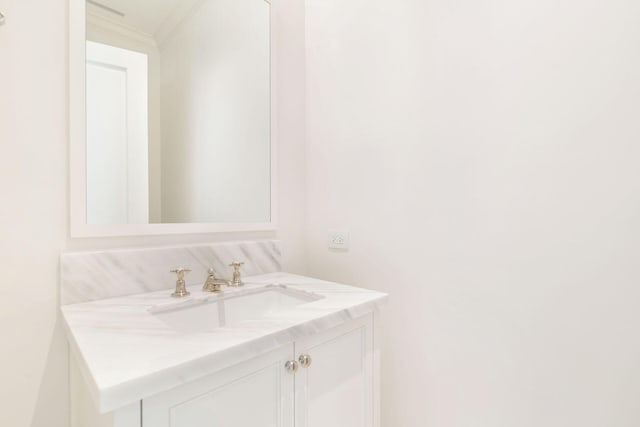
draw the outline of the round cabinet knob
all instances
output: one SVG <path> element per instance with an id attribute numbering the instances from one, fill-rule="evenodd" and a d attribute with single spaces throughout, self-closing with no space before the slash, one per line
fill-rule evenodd
<path id="1" fill-rule="evenodd" d="M 285 363 L 285 368 L 289 374 L 294 374 L 297 372 L 298 368 L 298 363 L 294 360 L 290 360 Z"/>
<path id="2" fill-rule="evenodd" d="M 300 355 L 298 360 L 302 368 L 307 368 L 311 366 L 312 360 L 310 356 L 306 354 L 302 354 L 304 355 Z"/>

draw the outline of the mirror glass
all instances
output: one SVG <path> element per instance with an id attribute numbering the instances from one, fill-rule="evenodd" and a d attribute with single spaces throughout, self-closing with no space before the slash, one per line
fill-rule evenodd
<path id="1" fill-rule="evenodd" d="M 86 221 L 88 225 L 170 223 L 269 223 L 271 214 L 270 5 L 264 0 L 86 0 Z"/>

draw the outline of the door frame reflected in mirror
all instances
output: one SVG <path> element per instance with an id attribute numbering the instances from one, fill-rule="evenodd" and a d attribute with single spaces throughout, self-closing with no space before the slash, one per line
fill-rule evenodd
<path id="1" fill-rule="evenodd" d="M 86 141 L 86 0 L 70 0 L 69 5 L 69 115 L 70 161 L 69 175 L 70 183 L 70 232 L 72 238 L 130 236 L 209 233 L 232 232 L 275 231 L 277 227 L 277 141 L 276 128 L 277 118 L 275 82 L 275 61 L 273 7 L 270 2 L 265 0 L 270 6 L 270 109 L 271 123 L 270 142 L 270 221 L 261 223 L 170 223 L 136 224 L 87 224 L 86 204 L 87 200 L 86 191 L 87 186 Z"/>

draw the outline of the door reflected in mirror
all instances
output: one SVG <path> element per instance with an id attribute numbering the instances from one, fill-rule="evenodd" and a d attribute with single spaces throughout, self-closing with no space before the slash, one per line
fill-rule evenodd
<path id="1" fill-rule="evenodd" d="M 86 219 L 88 225 L 182 223 L 268 223 L 271 218 L 270 4 L 262 0 L 87 0 L 86 9 Z"/>

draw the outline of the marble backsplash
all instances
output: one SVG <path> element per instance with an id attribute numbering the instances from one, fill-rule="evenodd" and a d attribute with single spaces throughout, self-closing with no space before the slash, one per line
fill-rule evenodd
<path id="1" fill-rule="evenodd" d="M 73 304 L 101 299 L 161 290 L 165 289 L 169 290 L 175 287 L 176 275 L 169 272 L 172 268 L 183 267 L 193 270 L 185 277 L 187 285 L 203 284 L 208 268 L 214 268 L 219 276 L 227 278 L 231 276 L 231 268 L 227 265 L 236 260 L 245 263 L 242 269 L 243 276 L 272 273 L 281 271 L 280 245 L 277 240 L 202 244 L 190 246 L 142 249 L 113 250 L 96 252 L 66 253 L 61 256 L 61 305 Z"/>

